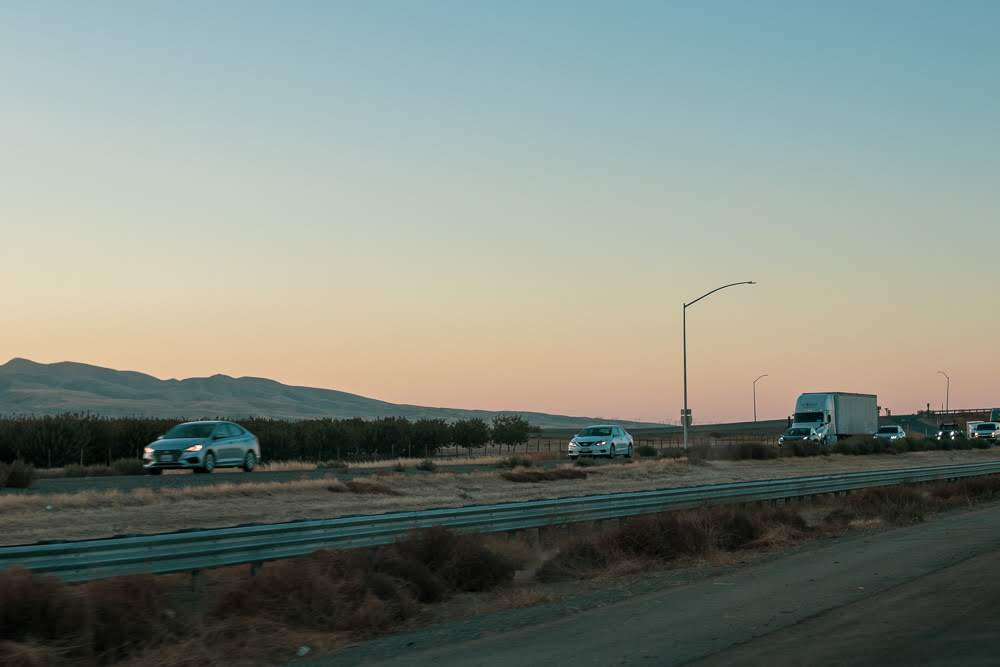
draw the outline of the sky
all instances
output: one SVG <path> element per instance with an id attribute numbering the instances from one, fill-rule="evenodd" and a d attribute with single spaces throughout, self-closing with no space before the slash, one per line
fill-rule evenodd
<path id="1" fill-rule="evenodd" d="M 877 393 L 881 405 L 899 414 L 945 401 L 945 370 L 951 377 L 951 408 L 1000 405 L 995 344 L 1000 333 L 1000 2 L 563 2 L 374 1 L 370 2 L 7 2 L 0 3 L 0 362 L 19 356 L 43 362 L 70 360 L 166 376 L 252 375 L 414 404 L 677 421 L 682 405 L 682 304 L 722 284 L 752 279 L 759 284 L 725 289 L 688 309 L 689 400 L 696 422 L 749 420 L 755 377 L 759 418 L 786 417 L 800 392 L 826 390 Z"/>

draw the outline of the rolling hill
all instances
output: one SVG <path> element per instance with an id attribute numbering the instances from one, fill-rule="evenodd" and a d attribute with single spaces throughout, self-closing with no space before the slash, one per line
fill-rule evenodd
<path id="1" fill-rule="evenodd" d="M 207 417 L 269 417 L 285 419 L 405 417 L 410 419 L 437 418 L 452 420 L 478 417 L 489 420 L 496 414 L 520 413 L 533 424 L 546 428 L 573 428 L 602 419 L 531 412 L 457 409 L 395 404 L 335 390 L 286 385 L 269 379 L 220 375 L 198 378 L 162 380 L 144 373 L 116 370 L 73 362 L 45 364 L 16 357 L 0 367 L 0 415 L 38 415 L 72 413 L 89 413 L 114 417 L 134 416 L 188 419 Z M 645 425 L 637 422 L 621 422 L 631 426 Z"/>

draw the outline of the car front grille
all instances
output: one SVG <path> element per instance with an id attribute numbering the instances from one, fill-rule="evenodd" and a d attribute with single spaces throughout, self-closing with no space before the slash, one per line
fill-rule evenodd
<path id="1" fill-rule="evenodd" d="M 175 462 L 180 460 L 183 452 L 180 450 L 160 450 L 154 452 L 154 460 L 157 462 Z"/>

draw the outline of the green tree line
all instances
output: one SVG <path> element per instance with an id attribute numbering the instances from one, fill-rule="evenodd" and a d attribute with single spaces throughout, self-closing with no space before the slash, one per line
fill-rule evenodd
<path id="1" fill-rule="evenodd" d="M 439 419 L 410 420 L 390 417 L 371 420 L 355 419 L 320 419 L 293 421 L 264 418 L 232 419 L 258 436 L 264 460 L 347 460 L 380 457 L 430 457 L 443 447 L 477 448 L 492 442 L 513 448 L 525 442 L 533 430 L 525 419 L 517 415 L 498 415 L 490 424 L 479 418 L 449 422 Z M 150 418 L 113 418 L 88 415 L 67 414 L 55 416 L 0 417 L 0 461 L 22 460 L 38 467 L 60 467 L 70 464 L 88 465 L 106 463 L 118 459 L 139 457 L 143 447 L 176 424 L 177 420 Z"/>

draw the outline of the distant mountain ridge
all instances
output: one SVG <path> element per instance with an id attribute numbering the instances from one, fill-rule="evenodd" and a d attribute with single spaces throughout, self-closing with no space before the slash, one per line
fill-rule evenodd
<path id="1" fill-rule="evenodd" d="M 605 419 L 531 412 L 458 409 L 396 404 L 335 390 L 286 385 L 270 379 L 219 375 L 209 377 L 164 380 L 138 372 L 117 370 L 74 362 L 43 364 L 21 358 L 15 358 L 0 366 L 0 415 L 46 415 L 70 413 L 87 413 L 116 417 L 132 416 L 189 419 L 204 417 L 269 417 L 285 419 L 406 417 L 410 419 L 439 418 L 450 420 L 473 418 L 489 419 L 498 414 L 522 414 L 531 424 L 547 428 L 573 428 Z M 617 420 L 624 424 L 633 426 L 654 424 Z"/>

